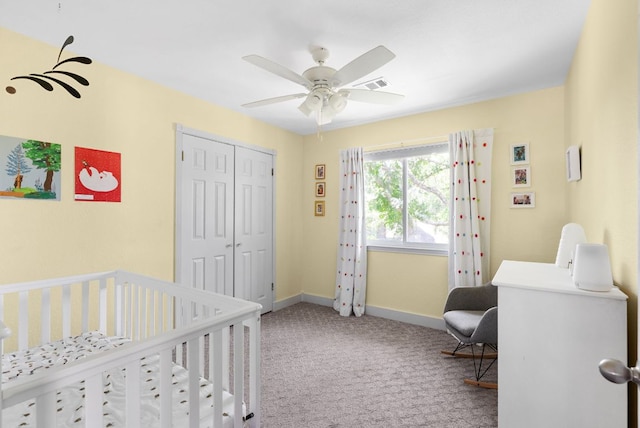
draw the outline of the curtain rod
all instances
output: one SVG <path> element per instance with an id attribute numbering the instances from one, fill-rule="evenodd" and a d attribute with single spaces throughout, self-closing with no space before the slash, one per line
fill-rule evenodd
<path id="1" fill-rule="evenodd" d="M 385 143 L 377 145 L 365 147 L 363 149 L 365 152 L 374 149 L 378 149 L 382 147 L 391 146 L 406 147 L 404 146 L 410 147 L 418 143 L 431 141 L 435 140 L 439 140 L 444 142 L 448 141 L 449 135 L 443 135 L 441 136 L 436 136 L 426 137 L 408 140 L 404 140 L 393 142 Z"/>

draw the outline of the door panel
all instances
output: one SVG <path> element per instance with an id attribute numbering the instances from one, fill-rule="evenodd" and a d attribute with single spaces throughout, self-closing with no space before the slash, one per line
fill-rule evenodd
<path id="1" fill-rule="evenodd" d="M 236 147 L 236 252 L 235 283 L 237 296 L 260 303 L 263 307 L 263 312 L 271 311 L 273 303 L 273 281 L 272 256 L 273 252 L 272 211 L 272 156 L 267 154 L 240 147 Z"/>
<path id="2" fill-rule="evenodd" d="M 263 306 L 263 313 L 273 309 L 273 155 L 212 140 L 208 138 L 182 133 L 182 161 L 179 166 L 180 178 L 179 212 L 177 230 L 177 256 L 176 277 L 182 284 L 258 302 Z"/>
<path id="3" fill-rule="evenodd" d="M 180 281 L 184 284 L 196 288 L 233 296 L 233 188 L 234 150 L 233 146 L 186 134 L 183 137 L 183 153 L 182 202 L 183 214 L 181 220 L 181 269 Z"/>

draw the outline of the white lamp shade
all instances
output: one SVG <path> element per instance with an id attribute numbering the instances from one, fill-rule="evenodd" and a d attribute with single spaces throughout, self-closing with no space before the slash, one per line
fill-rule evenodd
<path id="1" fill-rule="evenodd" d="M 334 110 L 336 114 L 341 112 L 345 109 L 347 102 L 346 98 L 344 97 L 339 93 L 335 93 L 330 96 L 329 101 L 329 106 Z"/>
<path id="2" fill-rule="evenodd" d="M 577 288 L 593 291 L 609 291 L 613 286 L 613 282 L 607 246 L 602 244 L 591 244 L 583 243 L 576 245 L 574 266 L 573 267 L 573 282 Z"/>
<path id="3" fill-rule="evenodd" d="M 574 256 L 574 252 L 577 244 L 586 243 L 586 236 L 583 228 L 579 224 L 573 223 L 569 223 L 563 227 L 558 249 L 555 264 L 561 268 L 569 268 L 570 263 Z"/>

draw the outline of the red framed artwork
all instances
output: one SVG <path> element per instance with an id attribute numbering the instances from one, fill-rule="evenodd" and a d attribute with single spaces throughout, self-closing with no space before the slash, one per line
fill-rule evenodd
<path id="1" fill-rule="evenodd" d="M 121 202 L 121 153 L 104 151 L 87 148 L 75 147 L 75 200 L 84 201 Z"/>

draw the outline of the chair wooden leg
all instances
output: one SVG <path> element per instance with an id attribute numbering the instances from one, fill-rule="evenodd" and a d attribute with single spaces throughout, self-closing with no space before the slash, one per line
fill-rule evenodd
<path id="1" fill-rule="evenodd" d="M 474 358 L 474 355 L 470 353 L 466 352 L 458 352 L 443 350 L 441 350 L 441 354 L 458 358 Z M 485 353 L 485 358 L 497 359 L 499 354 L 495 353 Z"/>
<path id="2" fill-rule="evenodd" d="M 487 372 L 497 360 L 498 356 L 497 347 L 494 345 L 486 344 L 482 344 L 482 351 L 479 356 L 474 353 L 474 344 L 466 344 L 459 342 L 454 351 L 450 351 L 442 350 L 440 353 L 458 358 L 469 358 L 473 359 L 475 379 L 464 379 L 465 384 L 488 389 L 498 389 L 497 383 L 493 382 L 486 382 L 481 380 Z M 471 347 L 471 352 L 460 352 L 461 349 Z M 485 368 L 483 366 L 487 359 L 492 360 Z M 494 352 L 485 352 L 487 346 Z"/>
<path id="3" fill-rule="evenodd" d="M 490 382 L 478 381 L 470 379 L 464 379 L 464 383 L 470 385 L 483 388 L 490 389 L 498 389 L 498 384 L 494 382 Z"/>
<path id="4" fill-rule="evenodd" d="M 485 388 L 497 389 L 497 383 L 491 382 L 485 382 L 481 381 L 482 378 L 493 365 L 497 360 L 497 352 L 495 358 L 493 358 L 487 367 L 483 369 L 483 363 L 485 362 L 485 358 L 491 358 L 485 351 L 486 347 L 489 347 L 496 352 L 498 348 L 493 345 L 486 344 L 482 344 L 482 352 L 478 363 L 476 366 L 476 360 L 473 346 L 472 348 L 472 354 L 474 354 L 474 368 L 476 380 L 472 381 L 465 379 L 465 383 Z"/>

